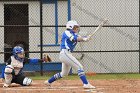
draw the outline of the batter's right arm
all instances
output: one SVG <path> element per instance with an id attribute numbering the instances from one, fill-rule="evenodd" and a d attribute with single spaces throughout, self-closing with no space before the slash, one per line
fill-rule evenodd
<path id="1" fill-rule="evenodd" d="M 75 36 L 70 33 L 69 31 L 65 31 L 66 37 L 67 38 L 71 41 L 73 42 L 78 41 L 79 42 L 84 41 L 86 41 L 84 42 L 89 41 L 90 37 L 89 36 L 85 36 L 83 37 L 79 35 L 75 35 Z"/>
<path id="2" fill-rule="evenodd" d="M 78 43 L 79 42 L 83 41 L 86 42 L 90 40 L 90 36 L 85 36 L 81 37 L 83 36 L 78 36 L 77 39 Z"/>

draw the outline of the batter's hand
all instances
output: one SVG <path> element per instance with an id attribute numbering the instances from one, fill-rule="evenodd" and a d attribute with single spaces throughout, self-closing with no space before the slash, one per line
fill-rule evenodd
<path id="1" fill-rule="evenodd" d="M 83 41 L 87 42 L 88 41 L 92 38 L 91 37 L 90 35 L 88 36 L 83 37 Z"/>

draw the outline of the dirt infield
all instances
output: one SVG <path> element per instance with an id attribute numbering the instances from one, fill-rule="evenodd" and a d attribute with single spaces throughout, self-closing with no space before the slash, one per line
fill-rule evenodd
<path id="1" fill-rule="evenodd" d="M 33 85 L 31 86 L 22 86 L 14 84 L 9 88 L 2 88 L 2 83 L 0 83 L 0 93 L 140 93 L 140 80 L 97 80 L 93 81 L 93 80 L 90 81 L 91 83 L 92 84 L 98 88 L 94 89 L 84 89 L 82 88 L 82 84 L 80 80 L 60 80 L 53 83 L 51 88 L 47 87 L 42 83 L 45 81 L 41 80 L 34 80 Z"/>

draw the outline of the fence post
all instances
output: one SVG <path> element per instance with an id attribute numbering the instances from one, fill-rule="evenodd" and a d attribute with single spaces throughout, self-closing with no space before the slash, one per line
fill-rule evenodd
<path id="1" fill-rule="evenodd" d="M 42 15 L 42 0 L 40 0 L 40 57 L 42 60 L 43 56 L 43 36 L 42 23 L 42 18 L 43 20 Z M 40 71 L 41 76 L 43 76 L 43 63 L 41 61 L 40 65 L 41 63 L 40 68 L 41 68 Z"/>
<path id="2" fill-rule="evenodd" d="M 71 0 L 68 0 L 68 21 L 71 20 Z"/>
<path id="3" fill-rule="evenodd" d="M 140 0 L 139 1 L 139 75 L 140 73 Z"/>

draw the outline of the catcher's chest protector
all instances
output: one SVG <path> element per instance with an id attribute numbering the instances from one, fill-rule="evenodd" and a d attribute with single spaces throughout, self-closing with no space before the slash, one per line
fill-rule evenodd
<path id="1" fill-rule="evenodd" d="M 21 62 L 17 60 L 12 56 L 11 57 L 11 64 L 14 68 L 15 74 L 16 76 L 18 74 L 21 68 L 23 68 L 23 62 Z"/>

